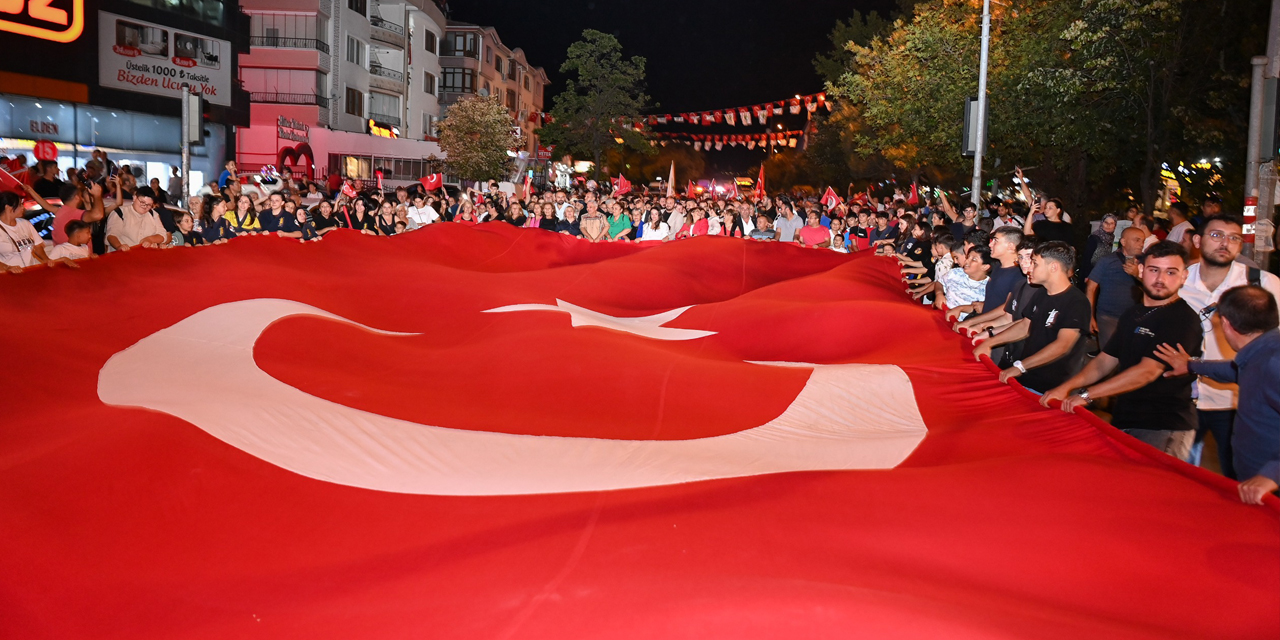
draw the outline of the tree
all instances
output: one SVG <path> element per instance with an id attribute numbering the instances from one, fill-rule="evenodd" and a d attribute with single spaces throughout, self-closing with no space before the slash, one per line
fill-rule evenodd
<path id="1" fill-rule="evenodd" d="M 504 104 L 496 97 L 473 96 L 461 99 L 449 108 L 445 117 L 439 124 L 441 149 L 447 154 L 447 162 L 451 172 L 467 180 L 507 179 L 514 160 L 507 151 L 524 147 L 524 137 Z"/>
<path id="2" fill-rule="evenodd" d="M 633 181 L 642 184 L 647 184 L 660 177 L 666 180 L 673 162 L 679 179 L 696 179 L 705 173 L 705 159 L 703 154 L 682 143 L 673 142 L 650 150 L 639 150 L 621 145 L 616 145 L 604 154 L 604 161 L 611 175 L 623 174 Z"/>
<path id="3" fill-rule="evenodd" d="M 633 150 L 650 153 L 651 147 L 643 134 L 620 123 L 634 121 L 649 104 L 649 98 L 644 92 L 646 59 L 642 57 L 623 58 L 621 44 L 614 36 L 593 30 L 585 30 L 581 40 L 571 45 L 560 71 L 568 76 L 565 90 L 554 98 L 551 113 L 553 122 L 540 130 L 542 139 L 566 153 L 592 157 L 595 163 L 595 174 L 599 177 L 601 160 L 605 151 L 620 144 Z"/>

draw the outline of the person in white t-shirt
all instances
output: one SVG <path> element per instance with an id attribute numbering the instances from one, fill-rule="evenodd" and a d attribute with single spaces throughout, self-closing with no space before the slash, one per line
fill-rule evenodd
<path id="1" fill-rule="evenodd" d="M 92 234 L 92 224 L 80 220 L 69 220 L 65 226 L 65 234 L 69 241 L 56 245 L 47 251 L 50 262 L 59 262 L 75 268 L 79 268 L 74 261 L 93 257 L 90 245 Z"/>
<path id="2" fill-rule="evenodd" d="M 170 237 L 154 210 L 154 194 L 149 187 L 139 187 L 134 194 L 133 200 L 120 208 L 117 212 L 108 216 L 105 232 L 108 251 L 126 251 L 135 246 L 156 247 L 170 243 Z"/>
<path id="3" fill-rule="evenodd" d="M 1170 205 L 1168 211 L 1171 220 L 1174 224 L 1167 235 L 1166 239 L 1170 241 L 1186 245 L 1184 241 L 1184 235 L 1193 229 L 1193 225 L 1189 222 L 1190 216 L 1190 209 L 1185 203 L 1179 202 L 1175 202 Z"/>
<path id="4" fill-rule="evenodd" d="M 422 226 L 433 223 L 439 220 L 439 214 L 435 209 L 426 203 L 424 194 L 419 193 L 414 193 L 411 206 L 406 207 L 406 217 L 413 225 Z"/>
<path id="5" fill-rule="evenodd" d="M 1236 260 L 1243 246 L 1243 220 L 1238 216 L 1216 215 L 1208 218 L 1201 233 L 1191 237 L 1192 242 L 1201 252 L 1201 261 L 1189 267 L 1186 282 L 1178 293 L 1200 316 L 1204 333 L 1203 360 L 1232 360 L 1237 354 L 1228 343 L 1218 315 L 1213 312 L 1221 295 L 1231 288 L 1249 284 L 1252 272 L 1261 286 L 1280 301 L 1280 278 L 1265 271 L 1254 271 Z M 1196 402 L 1198 426 L 1189 462 L 1199 465 L 1205 433 L 1212 432 L 1217 445 L 1222 474 L 1234 479 L 1231 437 L 1235 414 L 1238 386 L 1202 377 L 1197 380 L 1198 397 Z"/>
<path id="6" fill-rule="evenodd" d="M 21 197 L 11 192 L 0 192 L 0 272 L 19 273 L 26 267 L 42 264 L 49 260 L 44 247 L 43 240 L 32 224 L 22 217 L 23 207 Z"/>

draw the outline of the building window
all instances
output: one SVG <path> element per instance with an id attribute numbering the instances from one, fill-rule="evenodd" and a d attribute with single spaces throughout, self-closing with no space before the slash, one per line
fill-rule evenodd
<path id="1" fill-rule="evenodd" d="M 485 80 L 483 88 L 484 92 L 485 95 L 489 95 L 491 91 L 491 87 L 489 81 Z"/>
<path id="2" fill-rule="evenodd" d="M 435 118 L 432 114 L 424 113 L 422 115 L 423 135 L 426 137 L 436 137 Z"/>
<path id="3" fill-rule="evenodd" d="M 519 67 L 513 63 L 508 65 L 506 75 L 508 80 L 516 80 L 518 73 Z"/>
<path id="4" fill-rule="evenodd" d="M 497 55 L 494 60 L 494 65 L 499 75 L 503 75 L 503 58 Z"/>
<path id="5" fill-rule="evenodd" d="M 508 109 L 514 111 L 517 109 L 516 94 L 515 90 L 507 89 L 506 92 L 506 105 Z"/>
<path id="6" fill-rule="evenodd" d="M 442 71 L 442 85 L 440 89 L 443 92 L 474 93 L 474 70 L 461 68 L 444 68 Z"/>
<path id="7" fill-rule="evenodd" d="M 361 41 L 348 34 L 347 41 L 346 61 L 364 67 L 366 55 L 365 49 L 366 45 Z"/>
<path id="8" fill-rule="evenodd" d="M 315 88 L 316 95 L 323 97 L 328 97 L 328 78 L 326 73 L 317 71 L 316 74 L 316 90 Z"/>
<path id="9" fill-rule="evenodd" d="M 468 32 L 451 32 L 446 34 L 446 37 L 442 44 L 442 55 L 449 56 L 463 56 L 478 59 L 479 55 L 477 45 L 476 34 Z"/>
<path id="10" fill-rule="evenodd" d="M 435 95 L 437 90 L 436 87 L 436 76 L 428 72 L 424 72 L 424 92 L 428 94 Z"/>
<path id="11" fill-rule="evenodd" d="M 367 16 L 367 0 L 347 0 L 347 5 L 349 9 L 363 16 Z"/>
<path id="12" fill-rule="evenodd" d="M 530 84 L 528 76 L 526 75 L 523 80 L 523 87 L 526 91 L 530 89 Z"/>
<path id="13" fill-rule="evenodd" d="M 486 46 L 485 49 L 485 63 L 492 63 L 493 53 L 491 48 Z"/>
<path id="14" fill-rule="evenodd" d="M 424 29 L 423 34 L 424 44 L 424 48 L 427 53 L 437 54 L 437 37 L 433 32 Z"/>
<path id="15" fill-rule="evenodd" d="M 361 92 L 348 86 L 345 91 L 345 113 L 360 117 L 364 116 L 364 97 Z"/>

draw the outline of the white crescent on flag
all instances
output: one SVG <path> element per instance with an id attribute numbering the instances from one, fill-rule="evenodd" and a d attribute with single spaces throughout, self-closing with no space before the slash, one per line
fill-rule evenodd
<path id="1" fill-rule="evenodd" d="M 307 304 L 281 299 L 254 299 L 212 306 L 149 336 L 111 357 L 99 372 L 98 395 L 105 404 L 150 409 L 179 417 L 231 445 L 272 464 L 315 479 L 380 491 L 436 495 L 508 495 L 616 490 L 793 471 L 883 469 L 898 466 L 920 443 L 927 433 L 907 374 L 893 365 L 764 363 L 758 365 L 812 368 L 812 374 L 791 405 L 767 424 L 730 434 L 689 440 L 626 440 L 510 434 L 428 426 L 352 408 L 305 393 L 270 376 L 257 365 L 252 354 L 259 335 L 274 322 L 290 316 L 317 316 L 340 322 L 350 321 Z M 554 310 L 570 313 L 575 326 L 592 326 L 624 331 L 650 339 L 691 339 L 661 324 L 685 311 L 681 309 L 641 319 L 611 317 L 557 301 L 557 305 L 521 305 L 492 311 Z M 384 335 L 414 335 L 382 331 L 351 323 Z"/>

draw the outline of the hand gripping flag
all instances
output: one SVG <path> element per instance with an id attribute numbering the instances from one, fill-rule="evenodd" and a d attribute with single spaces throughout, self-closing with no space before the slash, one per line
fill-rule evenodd
<path id="1" fill-rule="evenodd" d="M 829 186 L 824 193 L 820 201 L 829 210 L 834 210 L 838 205 L 843 204 L 843 200 L 835 193 L 833 189 Z"/>
<path id="2" fill-rule="evenodd" d="M 117 252 L 72 269 L 38 269 L 0 279 L 5 355 L 45 372 L 6 376 L 0 453 L 0 636 L 8 638 L 1053 638 L 1280 638 L 1280 506 L 1240 504 L 1235 483 L 1172 459 L 1090 417 L 1046 409 L 978 363 L 938 313 L 912 302 L 901 290 L 896 259 L 721 237 L 652 243 L 592 243 L 539 229 L 443 223 L 387 238 L 338 229 L 315 244 L 262 235 L 197 249 Z M 93 318 L 89 340 L 68 318 Z"/>
<path id="3" fill-rule="evenodd" d="M 341 193 L 349 198 L 354 198 L 359 194 L 349 180 L 344 182 L 341 188 Z"/>

